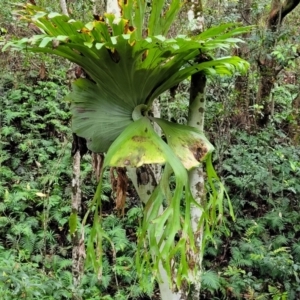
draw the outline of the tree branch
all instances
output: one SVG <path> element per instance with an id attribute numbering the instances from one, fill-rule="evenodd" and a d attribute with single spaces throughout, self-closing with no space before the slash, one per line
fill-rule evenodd
<path id="1" fill-rule="evenodd" d="M 274 33 L 277 29 L 277 26 L 281 24 L 284 18 L 292 11 L 297 7 L 300 2 L 300 0 L 287 0 L 282 4 L 281 5 L 280 0 L 274 0 L 273 3 L 271 11 L 269 15 L 268 22 L 268 28 L 272 30 Z"/>

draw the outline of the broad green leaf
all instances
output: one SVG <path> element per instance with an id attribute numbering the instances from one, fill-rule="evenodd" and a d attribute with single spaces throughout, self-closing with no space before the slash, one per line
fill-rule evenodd
<path id="1" fill-rule="evenodd" d="M 75 232 L 77 227 L 77 213 L 71 213 L 70 217 L 69 218 L 69 223 L 70 233 L 72 236 Z"/>
<path id="2" fill-rule="evenodd" d="M 48 46 L 46 45 L 54 39 L 50 37 L 45 37 L 41 42 L 39 45 L 39 47 L 41 47 L 42 48 Z"/>
<path id="3" fill-rule="evenodd" d="M 73 132 L 87 139 L 88 148 L 95 152 L 106 152 L 111 144 L 126 127 L 128 125 L 132 122 L 132 108 L 116 94 L 111 95 L 97 85 L 86 79 L 79 79 L 73 83 L 73 91 L 66 98 L 73 102 L 71 110 L 73 115 L 72 126 Z"/>
<path id="4" fill-rule="evenodd" d="M 207 155 L 212 152 L 214 148 L 204 135 L 204 134 L 192 127 L 182 125 L 174 123 L 172 123 L 162 119 L 153 119 L 162 129 L 166 137 L 168 144 L 174 152 L 179 158 L 186 169 L 191 169 L 191 168 L 199 166 L 201 161 L 204 161 Z"/>
<path id="5" fill-rule="evenodd" d="M 156 134 L 149 120 L 145 116 L 137 121 L 129 125 L 115 141 L 109 149 L 105 158 L 105 165 L 122 167 L 129 166 L 134 167 L 138 167 L 144 164 L 150 164 L 155 163 L 164 164 L 166 161 L 165 155 L 162 149 L 159 144 L 155 142 L 156 138 Z"/>

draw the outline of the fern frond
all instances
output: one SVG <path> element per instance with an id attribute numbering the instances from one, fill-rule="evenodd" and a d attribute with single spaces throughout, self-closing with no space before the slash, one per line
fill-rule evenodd
<path id="1" fill-rule="evenodd" d="M 219 278 L 218 274 L 213 271 L 209 270 L 210 271 L 205 271 L 202 275 L 201 279 L 202 283 L 203 286 L 211 290 L 213 290 L 215 291 L 219 289 L 220 285 Z"/>

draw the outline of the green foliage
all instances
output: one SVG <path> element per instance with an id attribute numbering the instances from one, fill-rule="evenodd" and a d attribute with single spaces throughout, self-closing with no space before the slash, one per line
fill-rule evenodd
<path id="1" fill-rule="evenodd" d="M 135 232 L 142 216 L 142 208 L 135 206 L 129 207 L 127 216 L 121 219 L 111 215 L 104 219 L 103 226 L 112 243 L 115 253 L 111 253 L 111 244 L 104 244 L 104 263 L 103 274 L 100 282 L 94 272 L 86 270 L 80 287 L 74 288 L 71 270 L 71 242 L 68 222 L 71 208 L 70 204 L 71 184 L 70 130 L 69 126 L 70 118 L 68 103 L 61 100 L 68 90 L 61 77 L 58 82 L 55 78 L 50 81 L 18 84 L 11 78 L 3 77 L 1 83 L 2 103 L 1 118 L 3 122 L 0 154 L 1 166 L 0 198 L 4 200 L 0 202 L 0 298 L 5 300 L 26 299 L 73 299 L 73 294 L 91 300 L 104 299 L 114 299 L 118 297 L 137 299 L 153 292 L 153 284 L 145 278 L 143 288 L 138 285 L 134 257 L 136 251 Z M 92 175 L 91 157 L 88 155 L 82 159 L 83 203 L 85 210 L 94 192 L 95 180 Z M 111 189 L 108 180 L 109 174 L 105 172 L 102 200 L 111 213 L 113 204 L 109 204 Z"/>
<path id="2" fill-rule="evenodd" d="M 72 280 L 71 273 L 63 270 L 64 268 L 62 263 L 58 273 L 47 274 L 47 272 L 41 270 L 37 272 L 39 264 L 35 262 L 26 262 L 15 255 L 15 251 L 4 251 L 1 248 L 0 253 L 1 254 L 0 267 L 1 272 L 0 279 L 0 297 L 5 300 L 20 299 L 22 298 L 27 299 L 71 299 L 72 293 Z"/>
<path id="3" fill-rule="evenodd" d="M 3 108 L 0 113 L 2 121 L 1 163 L 0 170 L 2 175 L 0 189 L 0 196 L 5 201 L 1 203 L 2 221 L 1 231 L 6 237 L 13 249 L 17 249 L 21 245 L 26 245 L 27 255 L 32 255 L 34 248 L 37 253 L 49 243 L 49 247 L 53 243 L 54 237 L 50 230 L 45 236 L 41 225 L 49 222 L 53 222 L 62 227 L 66 224 L 70 209 L 68 203 L 59 202 L 65 192 L 60 186 L 65 185 L 70 175 L 66 167 L 71 161 L 65 154 L 69 149 L 68 139 L 69 135 L 68 125 L 70 116 L 67 110 L 67 103 L 62 103 L 55 100 L 64 96 L 67 88 L 53 82 L 39 82 L 35 86 L 21 85 L 14 89 L 5 92 L 2 100 Z M 57 159 L 53 165 L 49 165 L 49 160 Z"/>
<path id="4" fill-rule="evenodd" d="M 220 230 L 215 240 L 218 247 L 211 246 L 207 248 L 205 264 L 211 269 L 219 257 L 229 259 L 228 265 L 215 269 L 219 275 L 220 288 L 212 289 L 211 285 L 205 284 L 205 290 L 211 294 L 218 295 L 230 292 L 233 299 L 243 299 L 243 294 L 252 299 L 299 299 L 299 272 L 300 268 L 299 251 L 299 233 L 300 209 L 298 198 L 300 191 L 300 169 L 298 163 L 300 156 L 299 147 L 292 146 L 283 132 L 269 128 L 254 135 L 250 135 L 244 132 L 234 132 L 235 143 L 224 154 L 225 158 L 220 164 L 226 184 L 229 190 L 237 219 L 236 223 L 229 223 L 225 226 L 231 229 L 230 238 L 224 230 L 223 245 Z"/>
<path id="5" fill-rule="evenodd" d="M 19 75 L 26 70 L 26 79 L 36 79 L 39 71 L 34 67 L 41 62 L 29 53 L 13 55 L 1 55 L 1 63 L 0 86 L 1 109 L 0 188 L 0 298 L 9 300 L 20 299 L 72 299 L 73 295 L 81 296 L 85 299 L 149 299 L 143 291 L 149 296 L 153 295 L 153 284 L 150 279 L 151 274 L 146 274 L 139 286 L 133 260 L 136 249 L 136 237 L 134 233 L 142 218 L 142 208 L 135 206 L 126 208 L 126 216 L 119 220 L 113 215 L 107 171 L 103 184 L 102 202 L 104 215 L 103 224 L 109 240 L 104 240 L 103 271 L 101 283 L 91 269 L 87 270 L 78 290 L 72 285 L 70 262 L 71 251 L 68 230 L 68 217 L 70 213 L 70 142 L 68 104 L 61 101 L 67 90 L 65 86 L 65 69 L 44 55 L 43 59 L 48 70 L 54 72 L 47 82 L 29 82 Z M 298 92 L 297 77 L 291 82 L 280 79 L 273 90 L 274 108 L 273 123 L 266 129 L 258 133 L 243 131 L 241 122 L 235 118 L 238 112 L 234 82 L 215 77 L 208 85 L 207 129 L 216 148 L 215 161 L 229 188 L 236 214 L 236 222 L 226 222 L 226 228 L 220 224 L 214 235 L 214 242 L 207 247 L 204 260 L 206 270 L 203 274 L 201 299 L 299 299 L 300 258 L 299 221 L 299 145 L 291 145 L 287 135 L 289 125 L 297 123 L 297 113 L 292 103 Z M 286 27 L 280 34 L 273 52 L 267 54 L 276 58 L 276 62 L 293 74 L 299 71 L 294 59 L 297 28 L 286 20 Z M 179 88 L 174 100 L 167 99 L 166 93 L 161 96 L 164 116 L 170 121 L 186 124 L 189 84 L 188 78 Z M 260 1 L 254 0 L 251 7 L 252 17 L 259 27 L 248 39 L 250 61 L 255 62 L 257 53 L 265 51 L 261 47 L 264 41 L 261 17 L 265 19 L 264 13 L 270 9 L 270 1 Z M 240 18 L 236 1 L 226 1 L 210 7 L 216 1 L 207 1 L 205 19 L 207 26 L 236 21 Z M 0 23 L 0 46 L 3 46 L 8 37 L 27 35 L 28 29 L 12 18 L 8 1 L 4 0 Z M 87 155 L 82 161 L 83 211 L 87 208 L 93 196 L 95 181 L 92 175 L 91 159 Z M 247 115 L 252 116 L 253 111 L 259 112 L 260 107 L 255 105 L 258 76 L 253 62 L 249 76 L 248 97 L 250 108 Z M 74 10 L 72 14 L 86 20 L 91 3 L 83 0 L 67 3 Z M 47 1 L 39 0 L 38 5 L 51 6 Z M 134 193 L 130 198 L 133 206 L 136 201 Z M 226 208 L 223 215 L 230 216 Z M 91 228 L 88 223 L 87 234 Z"/>
<path id="6" fill-rule="evenodd" d="M 205 271 L 207 272 L 203 272 L 203 273 L 201 276 L 202 286 L 204 289 L 208 289 L 211 293 L 212 292 L 219 289 L 220 286 L 219 279 L 218 275 L 215 272 L 211 271 Z"/>
<path id="7" fill-rule="evenodd" d="M 106 14 L 107 23 L 103 21 L 94 21 L 86 24 L 55 13 L 48 14 L 39 8 L 29 4 L 24 7 L 23 18 L 39 27 L 45 33 L 28 38 L 24 38 L 18 41 L 8 43 L 3 50 L 10 46 L 14 49 L 53 54 L 67 59 L 81 66 L 94 81 L 81 79 L 76 81 L 73 86 L 73 91 L 69 96 L 72 101 L 73 131 L 88 140 L 88 147 L 95 152 L 102 152 L 106 151 L 119 134 L 132 122 L 134 109 L 142 104 L 146 105 L 145 112 L 149 109 L 154 99 L 162 93 L 197 72 L 203 71 L 212 74 L 232 74 L 236 70 L 245 71 L 248 65 L 245 61 L 235 57 L 225 57 L 198 63 L 193 63 L 194 59 L 199 55 L 199 51 L 207 53 L 219 49 L 226 50 L 242 40 L 233 37 L 246 31 L 250 28 L 239 28 L 234 24 L 224 24 L 218 27 L 210 29 L 192 39 L 182 35 L 172 39 L 166 39 L 163 35 L 176 16 L 176 8 L 180 2 L 173 0 L 166 15 L 166 20 L 159 18 L 161 27 L 153 21 L 165 2 L 161 0 L 157 2 L 158 8 L 152 10 L 149 21 L 149 35 L 146 39 L 139 33 L 143 28 L 143 20 L 146 16 L 143 10 L 139 16 L 138 11 L 145 3 L 135 8 L 137 13 L 133 14 L 134 18 L 116 20 L 114 15 Z M 125 5 L 125 17 L 128 8 L 131 12 L 135 5 L 135 1 L 129 1 Z M 135 84 L 139 81 L 143 83 L 141 87 Z M 136 25 L 136 18 L 142 19 Z M 155 29 L 161 32 L 151 33 Z M 138 26 L 129 29 L 133 25 Z M 171 16 L 167 14 L 172 11 Z"/>
<path id="8" fill-rule="evenodd" d="M 8 43 L 3 50 L 10 46 L 14 49 L 54 54 L 77 64 L 85 70 L 91 79 L 78 79 L 73 85 L 73 89 L 68 98 L 72 103 L 72 128 L 75 133 L 85 138 L 89 149 L 95 152 L 107 152 L 104 161 L 104 168 L 110 166 L 122 167 L 126 166 L 137 167 L 143 164 L 155 163 L 166 164 L 162 179 L 149 200 L 155 207 L 144 220 L 139 237 L 139 244 L 137 256 L 138 269 L 141 275 L 144 267 L 151 269 L 154 276 L 159 277 L 159 263 L 163 264 L 171 283 L 172 277 L 179 288 L 183 278 L 193 278 L 192 271 L 185 254 L 190 251 L 196 252 L 190 217 L 190 205 L 195 202 L 189 188 L 189 178 L 186 170 L 199 165 L 202 161 L 206 160 L 208 179 L 211 191 L 209 202 L 199 225 L 205 224 L 205 231 L 211 238 L 213 229 L 217 221 L 217 209 L 223 215 L 222 201 L 225 191 L 213 168 L 208 154 L 213 148 L 203 135 L 190 127 L 152 118 L 148 114 L 154 99 L 162 93 L 197 72 L 212 74 L 232 75 L 236 71 L 245 72 L 248 66 L 247 62 L 237 57 L 212 58 L 212 54 L 218 50 L 227 50 L 242 40 L 233 37 L 246 32 L 251 28 L 240 28 L 233 24 L 224 24 L 210 29 L 192 38 L 182 35 L 168 40 L 165 35 L 178 14 L 181 2 L 173 0 L 161 18 L 165 1 L 159 0 L 153 3 L 147 26 L 147 36 L 143 36 L 144 22 L 148 17 L 145 13 L 146 2 L 131 1 L 121 3 L 125 18 L 117 18 L 111 14 L 105 14 L 106 22 L 98 20 L 84 24 L 57 13 L 50 13 L 30 4 L 25 5 L 21 13 L 24 19 L 40 28 L 43 34 Z M 88 262 L 102 273 L 103 238 L 114 244 L 101 226 L 101 211 L 102 175 L 92 205 L 96 207 L 93 225 L 87 247 Z M 167 137 L 168 146 L 155 132 L 151 122 L 157 122 Z M 173 172 L 176 182 L 174 194 L 169 190 L 168 180 Z M 153 264 L 149 259 L 149 253 L 143 244 L 148 235 Z M 158 209 L 165 197 L 167 206 L 162 215 L 158 215 Z M 176 257 L 180 257 L 176 274 L 172 270 L 172 260 Z M 72 213 L 70 221 L 71 231 L 75 231 L 77 219 Z M 183 215 L 180 210 L 180 202 L 184 194 L 186 210 Z M 199 52 L 211 58 L 198 61 Z M 174 236 L 181 232 L 179 241 L 175 244 Z M 89 210 L 82 221 L 85 226 Z M 146 216 L 149 210 L 149 206 L 145 208 Z M 157 232 L 162 233 L 157 241 Z M 143 86 L 135 85 L 139 80 Z"/>

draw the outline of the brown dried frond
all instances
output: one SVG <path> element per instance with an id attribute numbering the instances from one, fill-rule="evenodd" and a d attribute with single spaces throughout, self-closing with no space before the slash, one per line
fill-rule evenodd
<path id="1" fill-rule="evenodd" d="M 122 211 L 122 215 L 124 215 L 125 204 L 126 200 L 126 195 L 128 183 L 128 178 L 126 172 L 126 168 L 123 168 L 120 167 L 116 168 L 111 168 L 110 173 L 111 182 L 112 186 L 112 189 L 115 195 L 116 208 L 118 212 Z M 115 174 L 116 171 L 116 176 Z"/>
<path id="2" fill-rule="evenodd" d="M 92 166 L 95 176 L 96 176 L 96 180 L 99 181 L 100 179 L 100 175 L 102 171 L 103 163 L 104 159 L 104 155 L 102 154 L 96 153 L 92 153 Z"/>

